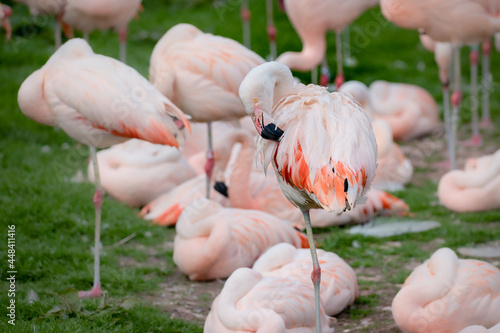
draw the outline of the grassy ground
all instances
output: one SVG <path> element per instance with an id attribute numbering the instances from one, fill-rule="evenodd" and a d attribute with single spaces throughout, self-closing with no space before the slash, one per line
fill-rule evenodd
<path id="1" fill-rule="evenodd" d="M 24 7 L 15 4 L 12 22 L 15 30 L 12 42 L 0 42 L 0 208 L 1 253 L 0 258 L 0 332 L 201 332 L 203 321 L 213 298 L 223 284 L 217 281 L 205 284 L 190 283 L 176 269 L 171 257 L 174 230 L 152 226 L 136 217 L 136 211 L 108 198 L 104 201 L 102 235 L 102 284 L 108 295 L 106 299 L 81 301 L 75 298 L 75 290 L 86 290 L 92 285 L 93 206 L 91 200 L 93 186 L 88 183 L 74 183 L 70 181 L 77 171 L 86 168 L 88 149 L 74 142 L 61 131 L 35 123 L 21 114 L 16 101 L 17 90 L 26 77 L 44 64 L 53 51 L 53 21 L 47 18 L 31 19 Z M 405 146 L 417 168 L 415 179 L 405 191 L 398 193 L 410 206 L 415 219 L 432 219 L 442 223 L 442 227 L 423 233 L 380 239 L 348 235 L 344 229 L 328 228 L 316 231 L 322 247 L 343 256 L 357 271 L 362 295 L 353 307 L 339 316 L 338 331 L 397 332 L 387 307 L 404 279 L 414 267 L 440 246 L 456 248 L 500 239 L 500 211 L 471 214 L 454 214 L 439 205 L 435 193 L 440 173 L 427 168 L 428 163 L 444 158 L 442 136 L 436 135 Z M 347 79 L 356 79 L 369 83 L 378 79 L 416 84 L 425 87 L 440 101 L 440 89 L 433 57 L 419 45 L 416 32 L 400 30 L 385 21 L 377 8 L 362 16 L 351 30 L 352 53 L 358 60 L 358 66 L 345 69 Z M 160 1 L 145 0 L 141 19 L 131 22 L 128 63 L 146 76 L 151 52 L 155 43 L 168 28 L 180 22 L 189 22 L 206 31 L 241 40 L 239 0 Z M 16 225 L 16 327 L 7 324 L 6 307 L 9 303 L 8 291 L 7 225 Z M 265 29 L 264 1 L 252 0 L 252 47 L 263 56 L 269 54 Z M 278 52 L 300 49 L 300 43 L 283 12 L 275 15 L 278 32 Z M 118 40 L 113 32 L 95 32 L 90 37 L 95 52 L 118 57 Z M 486 133 L 486 144 L 480 149 L 459 150 L 461 161 L 467 156 L 495 151 L 499 140 L 498 132 L 490 131 Z M 496 126 L 500 125 L 499 98 L 492 93 L 492 113 Z M 331 65 L 335 64 L 334 35 L 329 35 L 328 57 Z M 460 136 L 468 139 L 468 126 L 462 125 Z M 500 59 L 495 53 L 492 60 L 494 71 Z M 130 235 L 136 235 L 125 244 L 117 243 Z M 298 74 L 302 80 L 308 81 L 310 74 Z M 466 107 L 461 115 L 468 121 L 469 113 Z M 468 75 L 468 68 L 464 66 L 464 80 Z M 464 50 L 463 61 L 468 58 Z"/>

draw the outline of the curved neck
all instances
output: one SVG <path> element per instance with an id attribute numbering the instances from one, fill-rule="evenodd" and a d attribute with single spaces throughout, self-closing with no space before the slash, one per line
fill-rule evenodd
<path id="1" fill-rule="evenodd" d="M 500 149 L 492 157 L 491 163 L 485 171 L 485 169 L 475 170 L 471 172 L 461 172 L 459 176 L 455 177 L 455 184 L 460 187 L 481 187 L 485 185 L 500 174 Z"/>
<path id="2" fill-rule="evenodd" d="M 314 35 L 313 38 L 303 41 L 303 48 L 301 52 L 286 52 L 281 55 L 276 60 L 286 65 L 291 69 L 299 71 L 307 71 L 312 70 L 321 64 L 325 56 L 326 48 L 326 43 L 324 35 Z"/>

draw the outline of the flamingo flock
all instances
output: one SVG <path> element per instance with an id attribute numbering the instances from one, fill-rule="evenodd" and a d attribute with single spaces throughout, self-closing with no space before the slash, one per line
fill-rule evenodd
<path id="1" fill-rule="evenodd" d="M 337 254 L 318 248 L 312 228 L 366 223 L 384 214 L 403 218 L 410 214 L 410 207 L 400 198 L 384 191 L 402 191 L 412 180 L 414 169 L 401 144 L 433 134 L 440 125 L 439 105 L 424 87 L 377 80 L 368 85 L 355 80 L 346 81 L 342 64 L 341 32 L 366 10 L 377 5 L 379 0 L 337 1 L 284 1 L 287 15 L 303 43 L 302 52 L 285 52 L 271 62 L 251 50 L 249 1 L 241 1 L 244 43 L 206 32 L 187 22 L 173 26 L 158 40 L 151 55 L 148 80 L 125 62 L 128 24 L 142 9 L 141 0 L 78 1 L 74 0 L 40 1 L 18 0 L 30 7 L 31 15 L 56 15 L 55 52 L 40 69 L 28 76 L 18 89 L 18 106 L 26 116 L 42 124 L 59 128 L 76 141 L 90 147 L 88 178 L 94 185 L 95 228 L 94 277 L 92 289 L 78 292 L 81 298 L 101 297 L 100 254 L 101 214 L 104 194 L 140 210 L 139 216 L 160 226 L 175 226 L 173 259 L 179 271 L 193 281 L 227 279 L 221 292 L 213 301 L 204 326 L 204 332 L 335 332 L 336 315 L 353 305 L 360 293 L 355 270 Z M 460 6 L 450 1 L 380 0 L 383 16 L 402 28 L 420 30 L 422 44 L 436 55 L 442 87 L 447 149 L 452 169 L 440 179 L 437 192 L 441 205 L 454 212 L 473 212 L 500 209 L 500 152 L 467 160 L 463 170 L 456 170 L 457 121 L 462 97 L 458 48 L 464 44 L 484 42 L 486 56 L 489 39 L 500 30 L 496 1 L 459 0 Z M 391 304 L 395 323 L 404 332 L 468 333 L 500 331 L 500 269 L 486 262 L 459 258 L 450 248 L 441 248 L 410 274 Z M 322 85 L 298 83 L 291 70 L 313 70 L 322 63 L 326 72 L 326 34 L 330 29 L 336 32 L 337 71 L 333 93 L 323 77 Z M 89 42 L 88 33 L 98 29 L 115 29 L 120 35 L 120 61 L 94 52 Z M 272 2 L 267 1 L 267 26 L 272 60 L 277 51 Z M 7 39 L 11 38 L 11 8 L 0 3 L 0 17 Z M 481 145 L 477 115 L 473 117 L 473 145 Z M 483 103 L 483 119 L 489 120 L 488 102 Z M 73 38 L 73 29 L 83 32 L 85 39 Z M 454 80 L 451 101 L 448 92 L 451 76 Z M 62 44 L 61 26 L 69 40 Z"/>

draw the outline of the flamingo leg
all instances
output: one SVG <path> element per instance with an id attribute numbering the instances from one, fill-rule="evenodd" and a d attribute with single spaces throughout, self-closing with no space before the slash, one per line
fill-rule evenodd
<path id="1" fill-rule="evenodd" d="M 276 39 L 276 33 L 277 33 L 273 18 L 273 0 L 266 0 L 266 4 L 267 24 L 267 33 L 269 38 L 270 50 L 270 59 L 268 60 L 272 61 L 276 58 L 277 54 Z"/>
<path id="2" fill-rule="evenodd" d="M 320 292 L 321 272 L 314 240 L 310 218 L 309 209 L 301 208 L 302 213 L 305 221 L 306 230 L 311 254 L 313 263 L 313 270 L 311 274 L 311 279 L 313 283 L 314 287 L 315 297 L 315 307 L 316 329 L 316 333 L 321 333 L 321 328 L 320 305 Z"/>
<path id="3" fill-rule="evenodd" d="M 93 298 L 98 297 L 102 294 L 100 279 L 100 236 L 101 214 L 101 210 L 103 199 L 103 190 L 101 186 L 96 153 L 96 148 L 92 146 L 90 148 L 91 156 L 94 168 L 95 184 L 95 191 L 93 199 L 94 204 L 95 208 L 95 234 L 94 257 L 94 281 L 93 288 L 89 291 L 79 291 L 78 294 L 80 298 Z"/>
<path id="4" fill-rule="evenodd" d="M 318 70 L 319 66 L 318 66 L 314 68 L 313 68 L 311 72 L 311 83 L 317 85 L 318 83 Z"/>
<path id="5" fill-rule="evenodd" d="M 250 21 L 251 13 L 250 13 L 248 0 L 242 0 L 241 7 L 241 14 L 243 26 L 243 43 L 247 48 L 251 49 L 251 44 L 250 25 Z"/>
<path id="6" fill-rule="evenodd" d="M 336 32 L 336 48 L 337 68 L 337 72 L 335 80 L 335 86 L 337 91 L 340 87 L 345 81 L 344 75 L 343 72 L 343 65 L 342 46 L 342 42 L 341 38 L 342 36 L 342 32 Z"/>
<path id="7" fill-rule="evenodd" d="M 485 128 L 491 126 L 490 112 L 489 97 L 491 84 L 490 63 L 491 45 L 491 41 L 489 40 L 482 44 L 482 50 L 483 54 L 482 61 L 483 62 L 482 67 L 482 116 L 481 127 Z"/>
<path id="8" fill-rule="evenodd" d="M 479 131 L 478 108 L 478 95 L 477 91 L 478 71 L 478 61 L 479 53 L 477 44 L 474 44 L 471 48 L 470 56 L 471 70 L 471 84 L 470 91 L 471 107 L 472 129 L 472 139 L 468 140 L 461 143 L 462 146 L 477 146 L 481 145 L 482 141 Z"/>
<path id="9" fill-rule="evenodd" d="M 120 48 L 119 51 L 119 58 L 121 62 L 126 63 L 126 43 L 127 39 L 128 27 L 123 27 L 125 28 L 120 29 L 118 33 L 119 33 Z"/>
<path id="10" fill-rule="evenodd" d="M 88 44 L 89 40 L 89 32 L 83 32 L 83 37 L 85 41 L 87 41 Z"/>
<path id="11" fill-rule="evenodd" d="M 55 24 L 54 36 L 55 40 L 55 45 L 56 51 L 62 44 L 62 40 L 61 35 L 62 31 L 61 26 L 59 19 L 60 18 L 57 18 Z"/>
<path id="12" fill-rule="evenodd" d="M 208 136 L 208 140 L 207 161 L 205 167 L 205 171 L 207 176 L 206 185 L 206 197 L 208 198 L 210 197 L 211 181 L 213 171 L 215 162 L 214 157 L 213 145 L 212 140 L 212 129 L 211 122 L 207 122 Z"/>
<path id="13" fill-rule="evenodd" d="M 451 128 L 450 135 L 451 153 L 450 157 L 451 169 L 452 170 L 456 169 L 456 141 L 457 135 L 458 119 L 459 109 L 462 97 L 461 86 L 461 78 L 460 55 L 460 46 L 455 46 L 453 50 L 454 81 L 454 85 L 453 92 L 451 98 L 452 112 L 450 120 L 450 124 Z"/>

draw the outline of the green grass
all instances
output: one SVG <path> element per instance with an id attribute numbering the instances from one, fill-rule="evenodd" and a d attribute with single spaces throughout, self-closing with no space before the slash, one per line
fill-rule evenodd
<path id="1" fill-rule="evenodd" d="M 53 52 L 53 20 L 46 18 L 31 19 L 26 8 L 14 4 L 14 35 L 11 42 L 0 42 L 0 222 L 1 244 L 0 249 L 0 332 L 202 332 L 201 326 L 175 319 L 148 303 L 139 301 L 144 293 L 154 293 L 160 283 L 176 269 L 171 258 L 172 252 L 162 247 L 163 242 L 173 239 L 174 230 L 149 225 L 136 216 L 136 211 L 108 198 L 104 201 L 102 235 L 102 283 L 110 298 L 105 304 L 94 300 L 78 301 L 70 307 L 62 294 L 69 287 L 81 290 L 91 287 L 93 266 L 92 256 L 94 211 L 91 199 L 93 191 L 92 184 L 69 182 L 78 169 L 86 169 L 88 149 L 73 141 L 62 131 L 35 123 L 24 116 L 17 106 L 16 95 L 22 81 L 31 73 L 42 66 Z M 426 246 L 437 239 L 443 240 L 438 244 L 455 249 L 500 238 L 500 211 L 471 214 L 452 213 L 436 203 L 437 181 L 430 180 L 421 186 L 411 185 L 397 194 L 409 204 L 416 219 L 432 219 L 442 223 L 442 227 L 428 232 L 380 239 L 350 235 L 337 228 L 318 230 L 323 248 L 336 252 L 354 266 L 379 269 L 390 284 L 401 284 L 410 271 L 400 264 L 409 260 L 424 261 L 432 251 Z M 416 32 L 398 29 L 383 19 L 378 8 L 364 14 L 351 29 L 352 53 L 358 60 L 358 66 L 345 69 L 346 78 L 370 83 L 378 79 L 416 84 L 428 89 L 440 102 L 441 92 L 433 56 L 420 46 Z M 241 41 L 242 30 L 239 14 L 239 1 L 178 0 L 162 1 L 145 0 L 140 20 L 131 22 L 128 49 L 128 63 L 147 77 L 149 57 L 156 42 L 172 25 L 188 21 L 203 30 Z M 15 329 L 6 323 L 7 288 L 7 225 L 16 225 L 16 296 L 17 316 Z M 268 56 L 268 45 L 265 29 L 264 1 L 252 0 L 251 5 L 252 15 L 252 46 L 261 56 Z M 286 16 L 276 10 L 275 18 L 278 31 L 278 53 L 288 50 L 299 50 L 301 45 Z M 118 57 L 118 42 L 116 34 L 109 32 L 94 32 L 90 37 L 94 52 Z M 382 302 L 375 292 L 360 298 L 347 315 L 356 321 L 373 312 Z M 142 263 L 151 256 L 165 260 L 165 267 L 121 266 L 118 259 L 128 256 Z M 498 128 L 500 99 L 492 93 L 492 118 Z M 334 34 L 328 34 L 328 61 L 335 68 Z M 361 290 L 368 290 L 380 284 L 360 279 Z M 124 246 L 111 246 L 134 232 L 135 237 Z M 31 290 L 38 294 L 39 300 L 30 304 L 27 297 Z M 304 81 L 309 82 L 310 73 L 296 73 Z M 385 247 L 388 241 L 399 242 L 401 246 Z M 500 56 L 494 52 L 492 64 L 499 63 Z M 493 78 L 498 77 L 498 66 L 493 65 Z M 499 143 L 498 133 L 487 138 Z M 464 80 L 470 73 L 465 65 L 463 71 Z M 468 109 L 463 111 L 463 120 L 469 119 Z M 464 63 L 468 57 L 464 50 L 462 56 Z M 416 170 L 425 175 L 427 169 Z M 428 155 L 429 162 L 437 157 Z M 155 255 L 147 250 L 154 249 Z"/>

